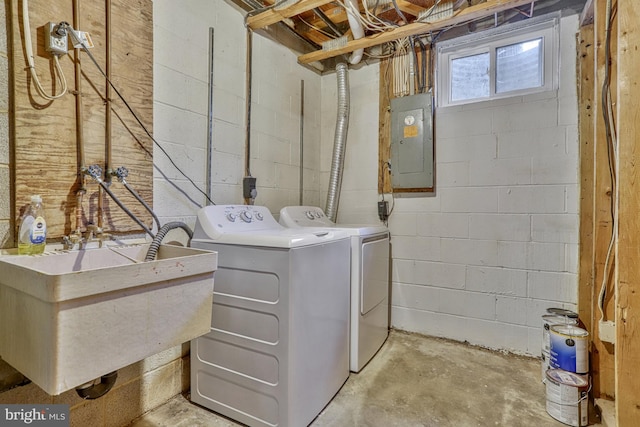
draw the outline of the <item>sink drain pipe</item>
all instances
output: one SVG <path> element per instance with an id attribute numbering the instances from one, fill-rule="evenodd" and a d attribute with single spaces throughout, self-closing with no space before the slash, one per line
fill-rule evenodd
<path id="1" fill-rule="evenodd" d="M 77 394 L 83 399 L 90 400 L 96 399 L 104 395 L 110 391 L 114 385 L 116 381 L 117 377 L 117 370 L 107 374 L 100 377 L 100 382 L 96 383 L 97 380 L 78 387 L 76 389 Z"/>
<path id="2" fill-rule="evenodd" d="M 329 185 L 325 211 L 328 218 L 336 223 L 337 212 L 343 173 L 345 152 L 349 118 L 349 93 L 348 68 L 345 63 L 337 63 L 336 68 L 338 91 L 338 108 L 336 126 L 334 138 L 334 145 L 332 163 L 329 181 Z"/>

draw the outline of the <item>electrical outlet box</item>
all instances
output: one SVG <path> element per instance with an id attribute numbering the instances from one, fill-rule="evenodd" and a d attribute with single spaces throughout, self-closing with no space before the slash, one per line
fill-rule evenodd
<path id="1" fill-rule="evenodd" d="M 68 37 L 66 31 L 66 29 L 62 31 L 62 34 L 57 32 L 58 28 L 58 23 L 50 22 L 45 25 L 45 35 L 44 39 L 45 43 L 45 50 L 55 55 L 63 55 L 67 54 L 68 50 Z"/>
<path id="2" fill-rule="evenodd" d="M 243 197 L 246 199 L 255 199 L 257 195 L 256 184 L 257 178 L 249 176 L 243 178 Z"/>
<path id="3" fill-rule="evenodd" d="M 388 218 L 388 202 L 386 201 L 379 201 L 378 204 L 378 215 L 380 220 L 385 222 Z"/>
<path id="4" fill-rule="evenodd" d="M 610 343 L 615 344 L 615 337 L 616 333 L 615 328 L 615 322 L 611 321 L 604 321 L 600 320 L 598 326 L 598 335 L 601 341 Z"/>

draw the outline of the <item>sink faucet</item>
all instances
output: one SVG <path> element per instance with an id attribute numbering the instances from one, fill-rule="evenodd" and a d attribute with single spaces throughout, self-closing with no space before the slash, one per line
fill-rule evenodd
<path id="1" fill-rule="evenodd" d="M 77 248 L 78 250 L 87 249 L 88 245 L 93 242 L 98 242 L 98 247 L 102 247 L 103 241 L 113 238 L 109 233 L 105 233 L 101 228 L 93 224 L 87 225 L 85 235 L 83 236 L 80 230 L 76 230 L 68 236 L 63 236 L 63 245 L 65 250 L 73 250 Z"/>

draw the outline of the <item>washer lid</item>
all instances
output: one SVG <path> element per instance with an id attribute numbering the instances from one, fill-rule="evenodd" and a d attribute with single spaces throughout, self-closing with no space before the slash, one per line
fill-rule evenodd
<path id="1" fill-rule="evenodd" d="M 388 233 L 388 228 L 380 224 L 336 224 L 327 217 L 321 208 L 312 206 L 290 206 L 280 209 L 280 224 L 286 227 L 292 228 L 309 227 L 334 227 L 344 229 L 349 235 L 362 236 L 368 236 L 376 234 Z"/>
<path id="2" fill-rule="evenodd" d="M 348 238 L 348 234 L 341 230 L 330 228 L 316 228 L 294 229 L 286 228 L 277 223 L 267 208 L 262 206 L 234 205 L 215 205 L 204 207 L 198 211 L 196 224 L 192 242 L 229 244 L 257 246 L 291 248 L 321 243 Z"/>

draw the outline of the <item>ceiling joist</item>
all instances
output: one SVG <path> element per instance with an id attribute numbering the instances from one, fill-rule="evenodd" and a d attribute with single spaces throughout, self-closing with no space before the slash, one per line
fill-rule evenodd
<path id="1" fill-rule="evenodd" d="M 247 26 L 253 30 L 260 29 L 283 20 L 329 3 L 334 0 L 302 0 L 282 10 L 277 10 L 273 8 L 267 10 L 254 16 L 248 17 L 246 21 Z"/>
<path id="2" fill-rule="evenodd" d="M 393 29 L 389 31 L 373 34 L 357 40 L 352 40 L 342 47 L 332 50 L 320 50 L 299 56 L 297 61 L 302 64 L 306 64 L 331 58 L 348 53 L 352 52 L 358 49 L 371 47 L 394 41 L 403 38 L 427 33 L 489 16 L 500 12 L 527 4 L 532 4 L 536 0 L 487 0 L 486 2 L 465 8 L 455 12 L 452 17 L 429 23 L 416 22 Z M 306 3 L 306 0 L 302 0 L 302 4 Z"/>

